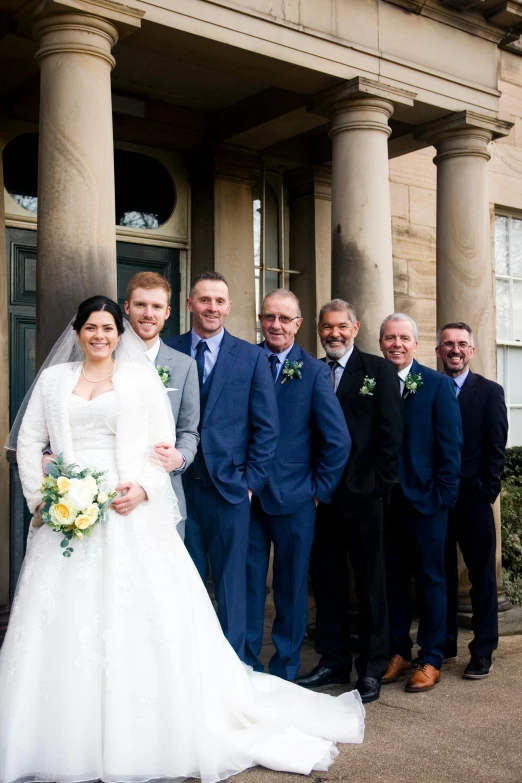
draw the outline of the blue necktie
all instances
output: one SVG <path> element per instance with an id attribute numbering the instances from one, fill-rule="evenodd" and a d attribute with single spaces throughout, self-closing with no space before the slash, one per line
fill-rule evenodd
<path id="1" fill-rule="evenodd" d="M 453 378 L 453 381 L 455 389 L 455 393 L 458 399 L 458 397 L 460 392 L 460 388 L 458 383 Z"/>
<path id="2" fill-rule="evenodd" d="M 201 340 L 196 347 L 196 355 L 195 359 L 197 367 L 200 389 L 203 384 L 204 373 L 205 365 L 205 352 L 208 348 L 206 341 Z"/>
<path id="3" fill-rule="evenodd" d="M 270 367 L 271 365 L 271 371 L 274 383 L 275 385 L 277 378 L 277 370 L 279 362 L 278 358 L 275 354 L 271 354 L 269 357 Z"/>
<path id="4" fill-rule="evenodd" d="M 335 392 L 336 389 L 336 369 L 341 366 L 337 360 L 332 360 L 328 362 L 328 364 L 330 368 L 330 380 L 334 389 Z"/>

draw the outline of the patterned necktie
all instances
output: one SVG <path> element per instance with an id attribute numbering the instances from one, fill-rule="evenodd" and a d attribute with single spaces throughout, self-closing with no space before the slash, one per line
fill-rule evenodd
<path id="1" fill-rule="evenodd" d="M 203 384 L 204 371 L 205 365 L 205 352 L 208 348 L 206 341 L 201 340 L 196 347 L 196 356 L 195 358 L 197 367 L 200 389 Z"/>
<path id="2" fill-rule="evenodd" d="M 328 364 L 330 368 L 330 380 L 332 384 L 334 391 L 336 390 L 336 368 L 341 366 L 337 360 L 329 360 Z"/>
<path id="3" fill-rule="evenodd" d="M 270 362 L 272 377 L 275 385 L 277 378 L 277 376 L 279 360 L 277 356 L 278 355 L 272 354 L 268 357 Z"/>

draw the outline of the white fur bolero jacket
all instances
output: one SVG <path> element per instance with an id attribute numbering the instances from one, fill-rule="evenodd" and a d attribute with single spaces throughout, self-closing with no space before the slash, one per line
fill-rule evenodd
<path id="1" fill-rule="evenodd" d="M 159 380 L 153 372 L 144 372 L 141 366 L 123 363 L 117 364 L 113 379 L 113 387 L 119 403 L 117 416 L 115 446 L 116 463 L 120 481 L 135 481 L 145 489 L 149 500 L 172 493 L 169 474 L 152 463 L 150 459 L 154 444 L 162 441 L 174 444 L 175 438 L 171 410 Z M 82 364 L 78 362 L 55 365 L 43 371 L 33 391 L 19 431 L 17 446 L 17 459 L 21 483 L 29 508 L 32 514 L 41 502 L 40 488 L 44 479 L 42 467 L 42 453 L 48 444 L 54 454 L 62 454 L 66 464 L 75 463 L 73 443 L 68 414 L 69 398 L 78 381 Z"/>

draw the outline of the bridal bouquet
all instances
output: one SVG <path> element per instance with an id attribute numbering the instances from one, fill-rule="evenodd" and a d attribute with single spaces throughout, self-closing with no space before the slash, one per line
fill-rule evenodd
<path id="1" fill-rule="evenodd" d="M 70 557 L 74 550 L 70 545 L 73 538 L 79 539 L 90 537 L 92 528 L 96 523 L 105 521 L 108 508 L 117 492 L 104 493 L 102 479 L 106 472 L 87 469 L 80 470 L 77 465 L 65 465 L 61 454 L 47 464 L 47 476 L 41 487 L 43 507 L 40 512 L 42 520 L 55 531 L 63 534 L 61 545 L 64 557 Z"/>

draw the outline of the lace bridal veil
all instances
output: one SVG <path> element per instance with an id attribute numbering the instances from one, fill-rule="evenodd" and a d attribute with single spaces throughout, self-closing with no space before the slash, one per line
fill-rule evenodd
<path id="1" fill-rule="evenodd" d="M 116 435 L 120 444 L 119 451 L 125 454 L 126 475 L 120 476 L 121 480 L 138 480 L 143 477 L 149 501 L 146 505 L 149 516 L 153 517 L 155 522 L 178 522 L 180 517 L 177 500 L 169 477 L 155 457 L 153 447 L 158 441 L 175 444 L 175 425 L 169 400 L 169 393 L 180 393 L 175 389 L 165 388 L 154 366 L 146 355 L 146 346 L 133 330 L 128 322 L 124 321 L 125 328 L 116 347 L 114 355 L 116 365 L 113 382 L 118 401 L 117 411 L 109 417 L 107 424 Z M 79 365 L 84 360 L 84 354 L 72 325 L 73 319 L 56 342 L 36 376 L 19 409 L 5 445 L 6 449 L 16 451 L 20 427 L 34 391 L 43 373 L 50 368 L 62 364 L 70 363 Z"/>

